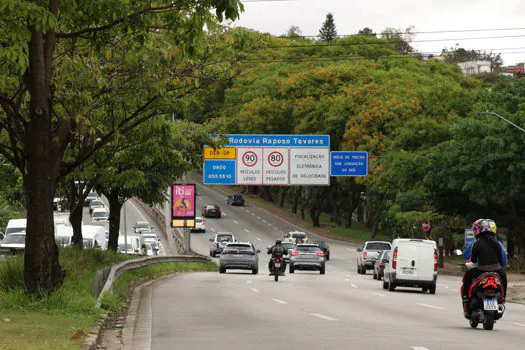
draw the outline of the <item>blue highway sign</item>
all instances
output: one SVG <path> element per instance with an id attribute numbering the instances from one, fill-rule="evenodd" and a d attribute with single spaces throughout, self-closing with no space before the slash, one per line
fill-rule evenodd
<path id="1" fill-rule="evenodd" d="M 330 153 L 331 167 L 330 176 L 368 176 L 368 152 L 360 151 L 334 151 Z"/>

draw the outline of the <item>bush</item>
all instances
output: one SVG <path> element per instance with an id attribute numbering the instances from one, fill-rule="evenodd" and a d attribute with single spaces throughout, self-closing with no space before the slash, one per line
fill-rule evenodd
<path id="1" fill-rule="evenodd" d="M 24 263 L 23 256 L 16 256 L 12 258 L 7 260 L 0 268 L 0 292 L 8 292 L 16 290 L 24 290 L 24 281 L 23 277 Z"/>

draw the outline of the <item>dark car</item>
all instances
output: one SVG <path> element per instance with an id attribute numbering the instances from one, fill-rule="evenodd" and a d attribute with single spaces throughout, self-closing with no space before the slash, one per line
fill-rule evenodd
<path id="1" fill-rule="evenodd" d="M 227 197 L 226 203 L 229 205 L 235 205 L 244 206 L 245 202 L 244 198 L 239 194 L 232 194 Z"/>
<path id="2" fill-rule="evenodd" d="M 204 217 L 212 217 L 221 218 L 221 210 L 219 206 L 215 204 L 208 204 L 203 206 L 201 214 Z"/>
<path id="3" fill-rule="evenodd" d="M 319 246 L 324 253 L 325 254 L 325 258 L 326 260 L 330 260 L 330 248 L 328 243 L 324 241 L 314 241 L 310 243 L 316 244 Z"/>
<path id="4" fill-rule="evenodd" d="M 390 250 L 384 250 L 376 261 L 374 267 L 373 278 L 379 280 L 381 280 L 384 276 L 384 272 L 385 264 L 388 260 L 390 254 Z"/>

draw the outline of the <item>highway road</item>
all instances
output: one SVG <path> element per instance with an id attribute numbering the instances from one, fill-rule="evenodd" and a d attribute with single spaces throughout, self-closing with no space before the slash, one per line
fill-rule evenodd
<path id="1" fill-rule="evenodd" d="M 207 219 L 207 233 L 192 233 L 192 249 L 201 254 L 209 255 L 208 240 L 217 231 L 231 231 L 242 241 L 251 241 L 261 251 L 259 274 L 253 275 L 248 271 L 230 271 L 226 274 L 212 273 L 188 273 L 161 280 L 143 289 L 139 316 L 140 338 L 134 339 L 135 349 L 215 349 L 219 350 L 288 348 L 293 349 L 412 349 L 416 350 L 457 349 L 522 349 L 525 330 L 525 305 L 508 303 L 504 317 L 496 323 L 493 331 L 473 330 L 463 317 L 458 292 L 461 279 L 450 276 L 439 276 L 436 295 L 424 294 L 420 290 L 399 288 L 392 292 L 382 289 L 382 283 L 372 279 L 371 272 L 364 276 L 356 273 L 356 245 L 331 241 L 332 258 L 327 263 L 326 276 L 315 272 L 298 271 L 293 275 L 288 273 L 276 283 L 268 276 L 266 246 L 296 227 L 247 202 L 246 207 L 230 207 L 225 204 L 225 195 L 199 184 L 198 189 L 198 204 L 217 203 L 223 210 L 223 217 L 219 219 Z"/>

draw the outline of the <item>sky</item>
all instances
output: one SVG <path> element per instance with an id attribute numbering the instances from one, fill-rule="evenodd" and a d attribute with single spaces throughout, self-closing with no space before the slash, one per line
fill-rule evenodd
<path id="1" fill-rule="evenodd" d="M 457 45 L 466 49 L 473 49 L 503 54 L 504 65 L 513 65 L 525 61 L 525 1 L 518 0 L 390 0 L 268 0 L 243 0 L 245 11 L 233 25 L 250 28 L 258 31 L 275 35 L 284 35 L 292 25 L 299 27 L 303 35 L 317 35 L 328 13 L 333 14 L 338 35 L 355 34 L 364 27 L 368 27 L 379 33 L 386 27 L 403 28 L 414 26 L 415 37 L 412 45 L 418 52 L 439 54 L 444 49 L 449 49 Z M 460 30 L 465 32 L 435 33 L 416 33 L 419 32 L 454 31 Z M 483 28 L 486 31 L 466 32 Z"/>

